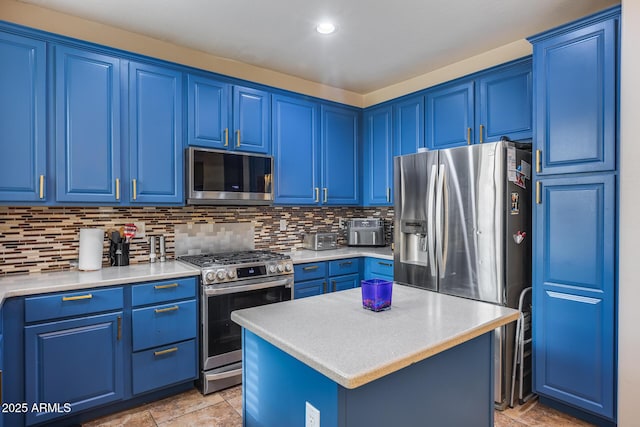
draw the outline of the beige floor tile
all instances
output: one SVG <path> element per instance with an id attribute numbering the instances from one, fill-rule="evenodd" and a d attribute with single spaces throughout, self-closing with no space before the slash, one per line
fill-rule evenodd
<path id="1" fill-rule="evenodd" d="M 509 417 L 503 413 L 495 410 L 494 415 L 494 427 L 527 427 L 526 425 L 516 420 Z"/>
<path id="2" fill-rule="evenodd" d="M 536 400 L 529 406 L 519 411 L 510 412 L 505 415 L 513 418 L 529 427 L 589 427 L 593 425 L 541 404 Z"/>
<path id="3" fill-rule="evenodd" d="M 214 405 L 207 406 L 203 408 L 168 421 L 157 425 L 160 427 L 198 427 L 202 426 L 213 427 L 242 427 L 242 417 L 225 401 L 222 402 Z"/>
<path id="4" fill-rule="evenodd" d="M 238 413 L 238 414 L 242 415 L 242 386 L 240 385 L 227 389 L 223 390 L 219 392 L 222 398 L 230 404 Z"/>
<path id="5" fill-rule="evenodd" d="M 218 392 L 204 396 L 197 389 L 193 389 L 186 392 L 160 400 L 151 404 L 147 408 L 157 423 L 159 424 L 198 410 L 214 405 L 224 401 Z"/>
<path id="6" fill-rule="evenodd" d="M 105 417 L 83 424 L 83 427 L 156 427 L 157 424 L 149 411 L 145 409 L 140 409 L 138 408 L 118 413 Z"/>

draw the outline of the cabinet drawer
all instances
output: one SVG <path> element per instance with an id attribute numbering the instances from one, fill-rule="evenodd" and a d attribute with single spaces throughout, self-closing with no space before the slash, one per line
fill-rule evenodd
<path id="1" fill-rule="evenodd" d="M 347 274 L 358 273 L 359 269 L 359 258 L 350 258 L 348 259 L 335 260 L 329 262 L 329 276 L 334 276 Z"/>
<path id="2" fill-rule="evenodd" d="M 367 260 L 369 268 L 367 269 L 372 277 L 367 277 L 364 279 L 370 279 L 379 276 L 393 277 L 394 271 L 394 265 L 393 261 L 373 258 L 368 258 Z"/>
<path id="3" fill-rule="evenodd" d="M 25 322 L 32 322 L 88 314 L 114 310 L 118 310 L 123 308 L 123 287 L 99 289 L 93 289 L 42 296 L 25 298 Z"/>
<path id="4" fill-rule="evenodd" d="M 197 281 L 196 277 L 191 277 L 155 282 L 145 283 L 132 286 L 132 305 L 137 306 L 161 303 L 181 299 L 192 298 L 196 297 Z"/>
<path id="5" fill-rule="evenodd" d="M 294 266 L 294 277 L 295 281 L 304 281 L 314 279 L 326 277 L 327 267 L 325 262 L 320 262 L 318 263 L 313 263 L 299 264 Z"/>
<path id="6" fill-rule="evenodd" d="M 327 281 L 323 279 L 319 279 L 306 282 L 298 283 L 296 282 L 294 286 L 294 299 L 298 299 L 317 295 L 321 295 L 327 291 Z"/>
<path id="7" fill-rule="evenodd" d="M 141 350 L 168 344 L 174 342 L 195 338 L 196 334 L 197 316 L 196 304 L 195 300 L 190 300 L 136 309 L 132 310 L 133 346 L 133 351 Z"/>
<path id="8" fill-rule="evenodd" d="M 197 356 L 195 339 L 136 353 L 132 354 L 132 369 L 133 393 L 136 394 L 167 386 L 181 382 L 195 379 L 197 374 Z"/>

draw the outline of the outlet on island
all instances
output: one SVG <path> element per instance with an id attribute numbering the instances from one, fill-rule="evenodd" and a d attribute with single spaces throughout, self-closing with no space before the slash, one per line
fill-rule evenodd
<path id="1" fill-rule="evenodd" d="M 308 402 L 305 402 L 305 427 L 320 427 L 320 411 Z"/>

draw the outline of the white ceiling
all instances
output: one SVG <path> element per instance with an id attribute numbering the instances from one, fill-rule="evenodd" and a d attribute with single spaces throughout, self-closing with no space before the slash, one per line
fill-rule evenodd
<path id="1" fill-rule="evenodd" d="M 20 0 L 33 4 L 156 38 L 212 54 L 363 94 L 400 82 L 523 38 L 618 3 L 620 0 L 270 0 Z M 333 35 L 323 36 L 315 32 L 315 23 L 327 19 L 333 20 L 339 28 Z"/>

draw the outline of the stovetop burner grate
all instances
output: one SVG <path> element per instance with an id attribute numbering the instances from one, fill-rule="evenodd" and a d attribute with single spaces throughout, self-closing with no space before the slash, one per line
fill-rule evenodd
<path id="1" fill-rule="evenodd" d="M 288 255 L 266 250 L 252 250 L 250 251 L 227 252 L 207 254 L 178 256 L 178 260 L 190 263 L 199 267 L 206 267 L 214 265 L 223 265 L 244 264 L 269 261 L 291 259 Z"/>

